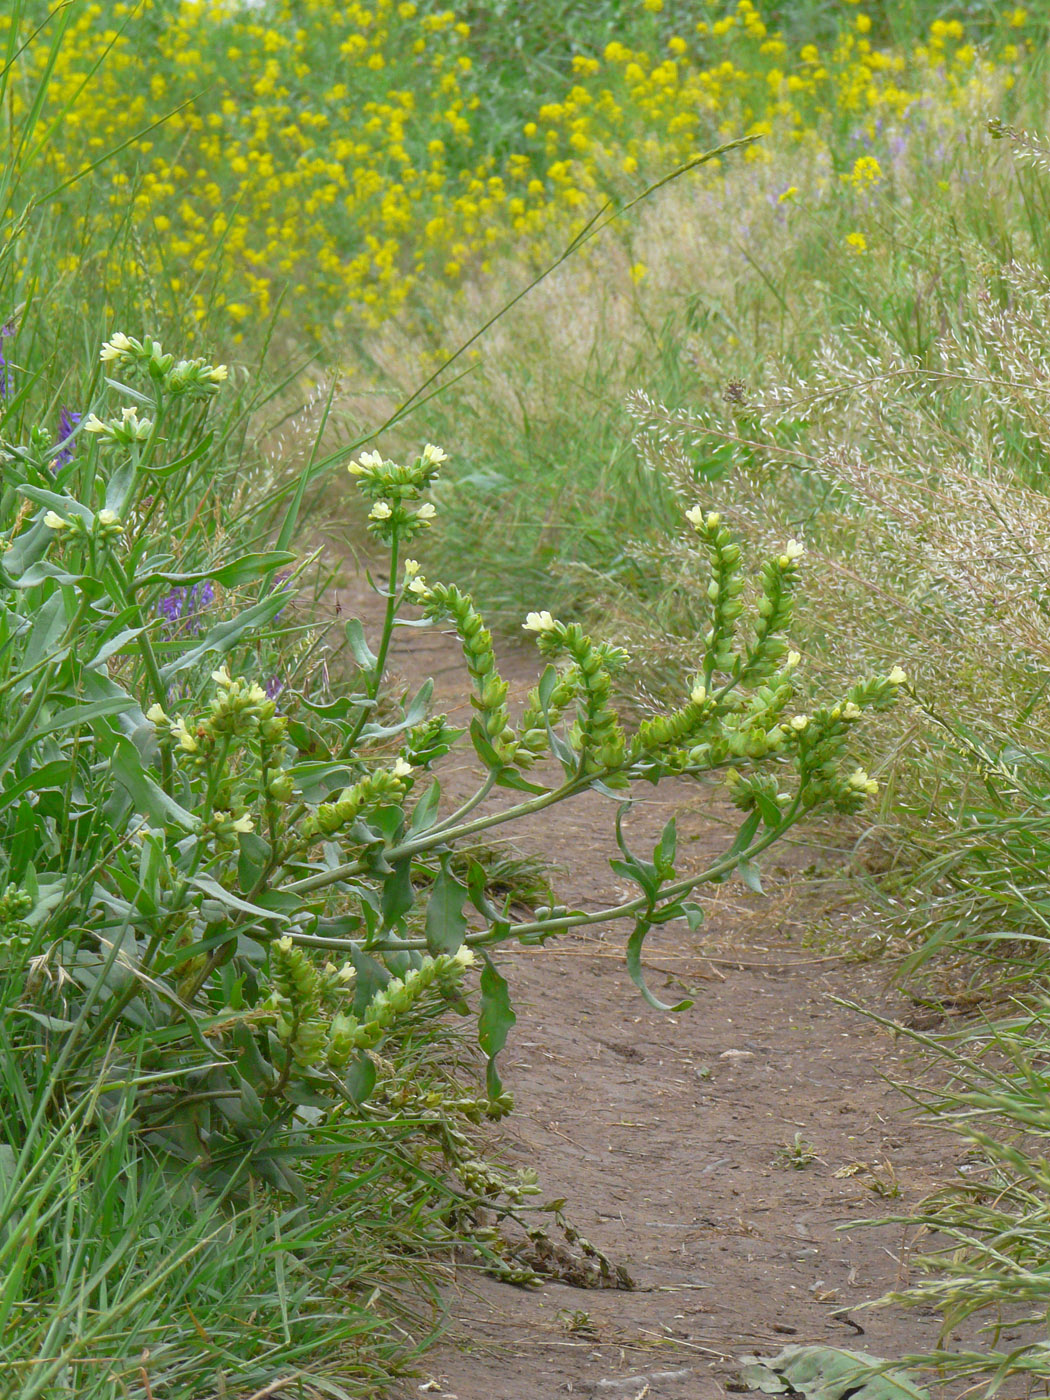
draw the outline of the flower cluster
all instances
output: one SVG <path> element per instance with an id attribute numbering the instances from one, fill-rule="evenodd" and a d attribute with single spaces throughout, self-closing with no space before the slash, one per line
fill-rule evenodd
<path id="1" fill-rule="evenodd" d="M 410 1010 L 429 988 L 437 984 L 448 992 L 457 989 L 464 973 L 475 961 L 473 953 L 464 946 L 457 953 L 422 957 L 419 966 L 391 979 L 373 996 L 360 1020 L 350 1012 L 339 1013 L 331 1022 L 327 1055 L 331 1068 L 342 1069 L 356 1052 L 375 1048 L 395 1021 Z"/>
<path id="2" fill-rule="evenodd" d="M 303 842 L 319 839 L 328 839 L 341 832 L 348 831 L 358 819 L 379 807 L 400 803 L 410 789 L 413 770 L 412 765 L 399 757 L 389 770 L 378 770 L 367 775 L 345 790 L 337 800 L 320 803 L 312 816 L 306 819 L 302 828 Z"/>
<path id="3" fill-rule="evenodd" d="M 627 654 L 621 649 L 605 643 L 595 643 L 578 624 L 564 624 L 552 618 L 548 611 L 528 614 L 523 628 L 535 633 L 540 653 L 553 660 L 565 654 L 570 660 L 579 702 L 576 722 L 570 733 L 570 742 L 578 754 L 581 775 L 619 768 L 624 762 L 626 747 L 624 733 L 612 704 L 613 674 L 627 662 Z"/>
<path id="4" fill-rule="evenodd" d="M 394 540 L 408 542 L 430 525 L 437 513 L 433 502 L 420 502 L 421 495 L 436 481 L 441 465 L 449 458 L 440 448 L 427 444 L 414 463 L 404 466 L 385 459 L 376 451 L 365 453 L 348 467 L 365 496 L 372 502 L 368 517 L 370 533 L 387 545 Z M 423 585 L 410 585 L 413 591 L 421 592 Z"/>
<path id="5" fill-rule="evenodd" d="M 228 851 L 237 847 L 238 837 L 254 830 L 255 824 L 250 808 L 258 797 L 271 819 L 277 807 L 292 801 L 294 782 L 278 761 L 288 728 L 287 718 L 278 714 L 275 702 L 258 683 L 232 677 L 225 665 L 211 675 L 215 688 L 206 713 L 189 722 L 184 715 L 170 716 L 160 703 L 153 703 L 146 712 L 146 719 L 153 725 L 157 743 L 167 753 L 172 754 L 188 773 L 207 781 L 210 797 L 200 830 L 213 838 L 217 851 Z"/>
<path id="6" fill-rule="evenodd" d="M 25 920 L 34 907 L 34 899 L 27 891 L 14 884 L 9 884 L 0 896 L 0 952 L 8 953 L 20 951 L 28 942 L 28 928 Z"/>
<path id="7" fill-rule="evenodd" d="M 120 365 L 124 369 L 137 369 L 143 372 L 168 395 L 190 399 L 205 399 L 213 396 L 228 377 L 226 365 L 211 365 L 206 359 L 178 360 L 170 353 L 165 353 L 159 341 L 148 339 L 140 340 L 117 331 L 100 351 L 100 360 L 106 364 Z M 89 423 L 85 424 L 87 431 L 100 431 Z"/>
<path id="8" fill-rule="evenodd" d="M 330 964 L 320 971 L 303 948 L 296 944 L 292 935 L 285 935 L 270 945 L 271 993 L 267 1003 L 276 1014 L 274 1029 L 278 1042 L 288 1049 L 298 1067 L 308 1069 L 324 1065 L 335 1071 L 345 1070 L 351 1058 L 363 1051 L 375 1049 L 397 1019 L 405 1015 L 435 984 L 448 994 L 457 990 L 465 970 L 474 963 L 474 955 L 464 947 L 456 953 L 421 958 L 419 966 L 398 977 L 393 977 L 371 998 L 360 1018 L 345 1006 L 345 997 L 354 987 L 355 971 L 349 963 L 338 969 Z M 333 999 L 344 1001 L 332 1015 L 326 1009 Z"/>
<path id="9" fill-rule="evenodd" d="M 93 516 L 84 510 L 65 516 L 54 510 L 48 510 L 44 516 L 44 525 L 59 537 L 74 540 L 96 540 L 102 543 L 111 543 L 124 533 L 124 524 L 113 510 L 103 509 Z"/>
<path id="10" fill-rule="evenodd" d="M 83 431 L 98 436 L 103 445 L 108 446 L 126 447 L 147 442 L 153 432 L 154 421 L 147 417 L 140 418 L 136 407 L 132 405 L 122 408 L 120 418 L 100 419 L 93 411 L 83 420 L 82 427 Z"/>

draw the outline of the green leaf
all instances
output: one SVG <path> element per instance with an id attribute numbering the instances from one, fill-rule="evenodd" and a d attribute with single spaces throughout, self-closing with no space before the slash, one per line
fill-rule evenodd
<path id="1" fill-rule="evenodd" d="M 223 886 L 210 875 L 200 874 L 190 879 L 188 883 L 226 906 L 265 920 L 276 920 L 287 922 L 282 914 L 245 900 Z"/>
<path id="2" fill-rule="evenodd" d="M 192 464 L 206 454 L 214 439 L 214 431 L 209 431 L 203 435 L 194 447 L 178 458 L 162 466 L 153 464 L 146 468 L 151 477 L 164 478 L 174 475 Z"/>
<path id="3" fill-rule="evenodd" d="M 361 741 L 377 738 L 387 738 L 398 734 L 418 724 L 426 717 L 433 690 L 433 680 L 426 680 L 405 711 L 402 720 L 395 724 L 386 726 L 378 723 L 371 723 L 364 726 L 359 737 Z"/>
<path id="4" fill-rule="evenodd" d="M 541 795 L 550 790 L 542 785 L 527 781 L 518 771 L 510 767 L 502 767 L 497 775 L 495 780 L 497 785 L 503 787 L 536 795 Z"/>
<path id="5" fill-rule="evenodd" d="M 548 739 L 552 754 L 556 757 L 561 764 L 567 777 L 571 777 L 575 774 L 578 763 L 578 757 L 569 744 L 555 733 L 548 724 Z"/>
<path id="6" fill-rule="evenodd" d="M 82 705 L 75 705 L 57 711 L 49 720 L 43 721 L 34 726 L 29 738 L 36 740 L 48 734 L 70 729 L 94 719 L 124 712 L 136 708 L 136 702 L 128 696 L 105 699 Z"/>
<path id="7" fill-rule="evenodd" d="M 206 580 L 213 580 L 225 587 L 233 587 L 252 581 L 273 570 L 295 562 L 296 555 L 281 551 L 271 551 L 244 555 L 225 564 L 188 572 L 160 571 L 149 573 L 134 580 L 134 589 L 140 592 L 157 583 L 175 586 L 191 586 Z M 278 598 L 279 606 L 288 600 Z"/>
<path id="8" fill-rule="evenodd" d="M 370 672 L 374 671 L 378 658 L 370 649 L 365 638 L 363 625 L 359 619 L 354 618 L 349 620 L 345 625 L 345 634 L 353 656 L 361 670 Z"/>
<path id="9" fill-rule="evenodd" d="M 929 1391 L 916 1385 L 907 1372 L 889 1368 L 889 1363 L 870 1354 L 817 1345 L 791 1345 L 774 1357 L 745 1357 L 741 1375 L 751 1389 L 773 1394 L 787 1392 L 803 1395 L 809 1400 L 893 1400 L 929 1400 Z"/>
<path id="10" fill-rule="evenodd" d="M 28 791 L 41 792 L 51 789 L 63 790 L 71 778 L 72 764 L 66 760 L 56 760 L 35 769 L 24 778 L 8 787 L 0 787 L 0 809 L 11 804 Z"/>
<path id="11" fill-rule="evenodd" d="M 467 896 L 467 889 L 450 873 L 447 857 L 442 860 L 441 869 L 434 883 L 427 907 L 425 933 L 428 950 L 432 953 L 454 954 L 462 947 L 467 928 L 467 921 L 463 914 L 463 909 Z"/>
<path id="12" fill-rule="evenodd" d="M 415 895 L 411 881 L 411 858 L 406 856 L 396 862 L 390 874 L 385 878 L 382 888 L 382 911 L 384 922 L 388 927 L 396 923 L 410 911 L 415 901 Z"/>
<path id="13" fill-rule="evenodd" d="M 232 619 L 221 622 L 211 629 L 196 646 L 184 652 L 161 669 L 161 678 L 167 684 L 180 673 L 194 669 L 205 656 L 212 652 L 225 654 L 244 636 L 257 629 L 272 619 L 273 615 L 287 605 L 287 599 L 279 593 L 275 593 L 245 610 Z"/>
<path id="14" fill-rule="evenodd" d="M 674 1004 L 666 1004 L 657 999 L 649 990 L 646 984 L 641 964 L 641 954 L 645 938 L 651 926 L 645 919 L 639 919 L 628 941 L 626 953 L 627 968 L 632 980 L 643 996 L 647 1003 L 655 1009 L 666 1012 L 678 1012 L 686 1010 L 693 1005 L 693 999 L 686 999 Z"/>
<path id="15" fill-rule="evenodd" d="M 665 826 L 653 854 L 654 867 L 662 876 L 673 876 L 677 842 L 676 825 L 675 819 L 672 817 Z"/>
<path id="16" fill-rule="evenodd" d="M 197 830 L 197 818 L 182 807 L 148 776 L 144 768 L 142 756 L 129 737 L 122 734 L 114 734 L 110 765 L 114 778 L 127 791 L 139 813 L 149 818 L 153 825 L 162 828 L 171 823 L 187 832 Z"/>
<path id="17" fill-rule="evenodd" d="M 441 792 L 440 784 L 436 779 L 415 805 L 406 835 L 410 837 L 421 833 L 429 829 L 433 824 L 438 814 Z"/>
<path id="18" fill-rule="evenodd" d="M 738 874 L 748 888 L 757 894 L 763 894 L 759 868 L 753 862 L 746 860 L 741 860 L 736 867 Z"/>
<path id="19" fill-rule="evenodd" d="M 538 687 L 538 695 L 542 711 L 546 714 L 552 693 L 556 686 L 559 678 L 558 669 L 551 663 L 546 668 L 540 680 Z"/>
<path id="20" fill-rule="evenodd" d="M 498 1097 L 503 1090 L 495 1065 L 495 1058 L 504 1047 L 510 1030 L 516 1022 L 516 1016 L 511 1005 L 508 985 L 486 955 L 480 980 L 481 1000 L 478 1028 L 479 1045 L 488 1058 L 486 1077 L 488 1094 L 492 1098 Z"/>
<path id="21" fill-rule="evenodd" d="M 114 471 L 106 485 L 105 508 L 114 511 L 119 517 L 123 517 L 134 486 L 137 473 L 134 463 L 128 462 Z"/>
<path id="22" fill-rule="evenodd" d="M 362 1054 L 359 1058 L 352 1062 L 346 1071 L 342 1082 L 348 1097 L 356 1104 L 363 1104 L 371 1096 L 376 1082 L 377 1072 L 374 1062 L 366 1055 Z"/>
<path id="23" fill-rule="evenodd" d="M 26 483 L 19 483 L 17 489 L 24 495 L 38 504 L 49 507 L 68 518 L 75 516 L 82 520 L 89 531 L 94 523 L 94 514 L 87 506 L 67 495 L 32 486 Z"/>
<path id="24" fill-rule="evenodd" d="M 489 769 L 499 769 L 503 767 L 503 762 L 496 752 L 477 718 L 472 718 L 470 726 L 470 735 L 473 746 L 478 756 Z"/>
<path id="25" fill-rule="evenodd" d="M 270 844 L 256 832 L 242 833 L 239 840 L 238 882 L 242 890 L 251 891 L 267 866 L 272 854 Z"/>
<path id="26" fill-rule="evenodd" d="M 615 858 L 610 858 L 609 865 L 614 872 L 640 886 L 650 904 L 654 903 L 658 897 L 659 885 L 653 870 L 649 866 L 643 867 L 636 859 L 626 861 Z"/>

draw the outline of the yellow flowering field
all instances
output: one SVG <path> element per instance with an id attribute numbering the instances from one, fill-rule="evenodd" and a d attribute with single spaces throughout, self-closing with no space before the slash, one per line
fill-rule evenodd
<path id="1" fill-rule="evenodd" d="M 45 76 L 45 138 L 32 178 L 61 182 L 110 149 L 124 147 L 67 196 L 60 215 L 71 223 L 56 270 L 87 301 L 106 290 L 145 282 L 156 315 L 178 322 L 218 314 L 232 340 L 278 316 L 317 338 L 355 325 L 374 326 L 419 302 L 433 278 L 451 283 L 485 274 L 495 253 L 516 246 L 542 262 L 609 199 L 628 198 L 697 152 L 744 133 L 829 149 L 838 179 L 863 193 L 880 183 L 886 163 L 917 124 L 929 131 L 961 107 L 972 111 L 1009 85 L 1034 41 L 1027 11 L 1006 8 L 996 39 L 979 49 L 960 20 L 940 20 L 906 52 L 876 43 L 872 19 L 859 5 L 843 5 L 838 38 L 833 44 L 796 43 L 768 26 L 753 0 L 683 6 L 664 14 L 661 0 L 647 0 L 636 26 L 644 46 L 632 34 L 571 55 L 549 89 L 509 131 L 494 111 L 474 31 L 455 9 L 409 0 L 370 0 L 334 6 L 327 0 L 75 0 L 33 38 L 27 21 L 0 15 L 0 36 L 17 68 L 5 120 L 14 131 Z M 67 26 L 56 58 L 51 51 L 55 25 Z M 761 142 L 744 159 L 769 159 Z M 777 197 L 789 201 L 799 193 L 788 183 Z"/>

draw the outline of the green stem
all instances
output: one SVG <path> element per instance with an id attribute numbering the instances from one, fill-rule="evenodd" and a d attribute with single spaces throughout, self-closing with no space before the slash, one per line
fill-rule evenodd
<path id="1" fill-rule="evenodd" d="M 575 779 L 559 788 L 506 809 L 453 829 L 446 827 L 436 832 L 432 830 L 421 836 L 384 851 L 384 857 L 391 862 L 425 851 L 435 845 L 458 839 L 542 810 L 587 788 L 595 777 L 606 777 L 608 773 L 589 775 L 586 780 Z M 317 874 L 283 887 L 283 892 L 301 895 L 362 873 L 369 868 L 365 862 L 356 861 Z"/>
<path id="2" fill-rule="evenodd" d="M 780 824 L 744 851 L 725 857 L 696 876 L 687 877 L 662 889 L 659 902 L 672 904 L 703 884 L 710 883 L 730 873 L 743 862 L 752 860 L 785 835 L 802 817 L 800 802 L 798 797 Z M 579 913 L 514 925 L 512 937 L 522 942 L 532 936 L 546 937 L 578 928 L 642 914 L 654 907 L 645 894 L 619 905 L 586 914 Z M 369 952 L 385 953 L 427 950 L 426 939 L 384 940 L 369 946 Z M 354 941 L 295 934 L 295 942 L 302 945 L 340 951 L 352 950 L 358 946 Z M 493 930 L 467 935 L 464 941 L 467 946 L 481 946 L 494 941 Z"/>
<path id="3" fill-rule="evenodd" d="M 147 623 L 142 605 L 135 599 L 132 584 L 114 551 L 110 551 L 109 558 L 110 567 L 120 589 L 124 606 L 134 608 L 138 625 L 142 630 L 137 639 L 139 652 L 155 701 L 163 708 L 166 702 L 167 688 L 162 678 L 158 661 L 147 630 Z M 171 752 L 167 745 L 160 745 L 162 787 L 167 796 L 172 796 L 173 782 L 173 772 Z"/>
<path id="4" fill-rule="evenodd" d="M 445 832 L 457 822 L 461 820 L 483 802 L 495 785 L 497 774 L 491 771 L 478 791 L 460 807 L 446 818 L 428 829 L 428 834 L 433 835 L 439 832 Z"/>
<path id="5" fill-rule="evenodd" d="M 372 677 L 366 688 L 369 699 L 374 702 L 377 698 L 384 674 L 387 656 L 392 636 L 393 627 L 400 599 L 397 589 L 397 574 L 399 559 L 400 543 L 396 535 L 391 543 L 390 567 L 388 577 L 388 588 L 383 631 Z M 340 747 L 337 759 L 342 762 L 353 753 L 372 706 L 362 706 L 361 711 L 350 734 Z"/>

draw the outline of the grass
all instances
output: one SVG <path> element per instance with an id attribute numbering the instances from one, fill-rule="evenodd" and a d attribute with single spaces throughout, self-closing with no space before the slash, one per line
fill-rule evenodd
<path id="1" fill-rule="evenodd" d="M 438 498 L 443 534 L 420 555 L 429 576 L 455 576 L 508 632 L 532 609 L 614 620 L 639 662 L 656 663 L 667 696 L 695 672 L 708 575 L 677 531 L 684 505 L 719 507 L 756 550 L 805 533 L 815 587 L 797 622 L 818 700 L 860 669 L 905 661 L 918 703 L 884 745 L 882 831 L 895 882 L 881 884 L 886 930 L 909 941 L 914 966 L 946 953 L 1004 968 L 1022 991 L 1047 972 L 1046 578 L 1048 194 L 1046 149 L 1011 128 L 1044 126 L 1046 6 L 969 5 L 964 29 L 941 4 L 732 6 L 467 0 L 462 6 L 289 4 L 192 6 L 169 0 L 46 7 L 20 0 L 0 20 L 6 153 L 0 192 L 4 466 L 28 443 L 45 490 L 62 411 L 89 412 L 103 401 L 96 346 L 117 328 L 238 355 L 204 475 L 193 464 L 151 519 L 183 572 L 298 534 L 300 501 L 288 484 L 310 462 L 322 508 L 347 513 L 328 479 L 346 442 L 367 436 L 567 245 L 607 198 L 618 207 L 697 150 L 750 130 L 762 142 L 661 188 L 542 282 L 436 381 L 437 390 L 382 439 L 388 455 L 426 437 L 452 452 L 454 474 Z M 426 1340 L 427 1260 L 466 1228 L 430 1123 L 422 1147 L 398 1114 L 348 1125 L 304 1172 L 323 1209 L 295 1207 L 257 1184 L 234 1204 L 209 1197 L 140 1139 L 147 1076 L 133 1063 L 61 1103 L 8 1039 L 0 1048 L 0 1361 L 25 1396 L 193 1396 L 229 1385 L 251 1392 L 285 1372 L 333 1396 L 370 1394 Z M 929 1110 L 958 1122 L 988 1162 L 988 1179 L 931 1203 L 923 1219 L 956 1242 L 915 1296 L 954 1321 L 979 1308 L 1045 1309 L 1047 1177 L 1038 1142 L 1010 1146 L 1011 1131 L 1041 1132 L 1045 1008 L 1038 1003 L 950 1062 L 959 1082 Z M 455 1098 L 441 1067 L 459 1052 L 435 1015 L 409 1028 L 393 1078 Z M 308 626 L 245 643 L 245 665 L 298 685 L 318 673 L 322 643 Z M 1047 1374 L 1040 1352 L 1003 1357 L 993 1339 L 985 1353 L 927 1361 L 978 1376 Z M 5 1007 L 21 1004 L 29 935 L 4 905 Z M 6 851 L 36 878 L 54 852 L 29 810 Z M 224 621 L 266 598 L 275 571 L 219 592 Z M 534 870 L 492 867 L 499 896 L 545 894 Z M 102 829 L 84 807 L 69 859 L 83 874 Z M 102 483 L 94 462 L 75 469 L 84 500 Z M 9 486 L 2 507 L 13 539 L 24 519 Z M 161 639 L 160 661 L 178 661 L 186 635 Z M 180 419 L 184 454 L 205 424 Z M 809 1145 L 786 1145 L 785 1162 L 805 1166 Z M 61 984 L 46 1015 L 62 1019 Z"/>

